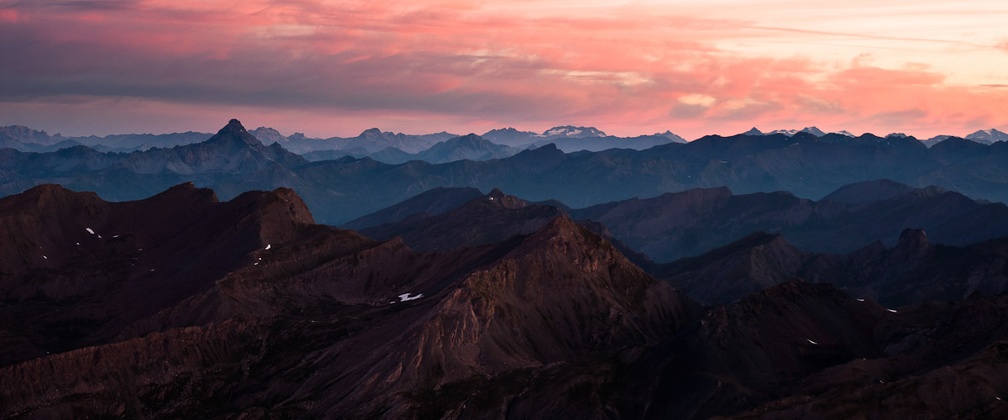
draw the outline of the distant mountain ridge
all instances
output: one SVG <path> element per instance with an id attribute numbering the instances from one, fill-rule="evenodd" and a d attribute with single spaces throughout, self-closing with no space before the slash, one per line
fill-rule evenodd
<path id="1" fill-rule="evenodd" d="M 713 250 L 702 255 L 655 266 L 654 272 L 657 277 L 665 279 L 703 304 L 720 304 L 735 301 L 751 294 L 797 278 L 820 283 L 829 283 L 856 297 L 876 301 L 894 308 L 933 301 L 961 300 L 973 296 L 997 296 L 1008 292 L 1008 275 L 996 268 L 1008 262 L 1008 239 L 1004 237 L 960 247 L 946 246 L 932 243 L 925 231 L 918 229 L 904 229 L 895 245 L 887 247 L 877 242 L 846 254 L 835 254 L 807 252 L 793 246 L 781 236 L 758 232 L 731 244 Z"/>
<path id="2" fill-rule="evenodd" d="M 385 132 L 373 127 L 354 137 L 307 138 L 302 132 L 286 136 L 272 127 L 259 127 L 249 132 L 266 144 L 281 143 L 289 150 L 298 154 L 326 152 L 330 155 L 335 151 L 344 151 L 344 155 L 359 157 L 370 156 L 390 147 L 408 154 L 417 154 L 437 143 L 460 135 L 445 132 L 421 135 Z M 47 152 L 80 145 L 85 145 L 101 151 L 128 152 L 196 143 L 210 137 L 210 133 L 192 132 L 161 134 L 119 134 L 103 136 L 87 136 L 67 137 L 59 134 L 53 135 L 24 126 L 12 125 L 0 128 L 0 147 L 7 147 L 28 152 Z M 532 145 L 541 146 L 547 139 L 558 140 L 560 149 L 568 152 L 587 150 L 597 151 L 615 147 L 631 148 L 640 150 L 664 143 L 658 138 L 663 137 L 680 144 L 687 141 L 668 130 L 662 133 L 629 137 L 621 142 L 598 142 L 600 138 L 613 137 L 594 127 L 568 125 L 550 128 L 541 133 L 529 131 L 520 131 L 511 127 L 491 130 L 480 136 L 494 143 L 514 147 L 523 148 Z M 1008 134 L 996 129 L 974 131 L 963 138 L 985 144 L 1008 140 Z M 754 127 L 742 135 L 764 135 L 779 134 L 790 136 L 800 133 L 808 133 L 820 137 L 828 134 L 814 126 L 801 129 L 780 129 L 764 133 Z M 922 141 L 929 147 L 952 136 L 941 135 Z M 571 143 L 563 139 L 596 139 L 595 143 Z M 858 137 L 844 129 L 835 133 L 853 138 Z"/>
<path id="3" fill-rule="evenodd" d="M 1002 203 L 989 203 L 972 200 L 960 194 L 933 187 L 916 188 L 886 180 L 848 184 L 818 201 L 803 199 L 784 192 L 735 195 L 726 188 L 698 189 L 666 194 L 650 199 L 635 199 L 598 205 L 569 211 L 574 218 L 595 220 L 607 226 L 612 234 L 633 249 L 659 262 L 667 262 L 686 256 L 692 256 L 725 245 L 757 231 L 779 233 L 802 249 L 821 252 L 848 252 L 874 241 L 892 241 L 904 228 L 925 228 L 934 242 L 961 246 L 1008 235 L 1008 207 Z"/>
<path id="4" fill-rule="evenodd" d="M 932 187 L 920 189 L 886 180 L 848 184 L 818 202 L 799 198 L 783 192 L 734 195 L 727 188 L 699 189 L 667 194 L 651 199 L 636 199 L 602 204 L 582 209 L 572 209 L 559 203 L 530 203 L 494 189 L 489 195 L 480 196 L 477 190 L 443 188 L 424 193 L 345 225 L 379 240 L 401 235 L 407 244 L 425 250 L 429 241 L 437 242 L 436 250 L 489 242 L 481 237 L 481 231 L 510 232 L 508 236 L 519 234 L 523 225 L 531 229 L 560 213 L 566 213 L 576 220 L 594 222 L 593 231 L 611 240 L 633 261 L 643 267 L 650 267 L 650 260 L 667 263 L 683 257 L 696 256 L 733 243 L 757 232 L 779 235 L 806 251 L 842 253 L 854 251 L 874 242 L 892 244 L 901 231 L 908 228 L 923 228 L 931 232 L 931 242 L 963 246 L 1008 235 L 1008 205 L 971 200 L 957 193 Z M 477 210 L 509 196 L 523 211 L 483 212 Z M 462 207 L 478 205 L 465 212 Z M 420 211 L 432 207 L 438 211 Z"/>
<path id="5" fill-rule="evenodd" d="M 991 144 L 997 142 L 1001 142 L 1008 141 L 1008 133 L 1003 132 L 996 129 L 989 129 L 987 130 L 979 130 L 964 137 L 966 139 L 975 141 L 986 144 Z"/>
<path id="6" fill-rule="evenodd" d="M 268 146 L 241 141 L 228 148 L 203 143 L 130 153 L 103 153 L 79 146 L 48 153 L 29 153 L 0 148 L 0 194 L 14 194 L 41 183 L 59 183 L 78 190 L 93 190 L 108 200 L 138 199 L 186 181 L 213 188 L 225 199 L 252 189 L 269 190 L 284 186 L 296 189 L 323 223 L 339 224 L 384 208 L 424 191 L 441 186 L 478 188 L 484 191 L 497 187 L 530 201 L 556 200 L 575 208 L 640 197 L 655 197 L 665 193 L 723 186 L 738 194 L 789 190 L 795 197 L 821 198 L 844 185 L 866 180 L 889 179 L 919 188 L 931 185 L 991 201 L 1008 201 L 1008 176 L 1000 177 L 1000 168 L 1008 167 L 1008 143 L 999 142 L 989 145 L 953 138 L 928 148 L 913 138 L 862 136 L 854 138 L 832 133 L 819 138 L 806 132 L 788 137 L 780 134 L 755 136 L 708 136 L 683 145 L 662 138 L 663 144 L 643 150 L 609 149 L 597 152 L 564 153 L 556 144 L 548 144 L 504 158 L 481 161 L 464 160 L 438 164 L 416 161 L 393 165 L 366 158 L 339 157 L 335 160 L 308 162 L 277 143 Z M 566 139 L 575 142 L 593 139 Z"/>

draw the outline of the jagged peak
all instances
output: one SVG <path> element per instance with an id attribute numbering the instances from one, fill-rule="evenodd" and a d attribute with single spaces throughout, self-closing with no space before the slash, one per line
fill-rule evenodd
<path id="1" fill-rule="evenodd" d="M 289 241 L 297 235 L 298 227 L 315 223 L 312 215 L 300 196 L 290 188 L 281 187 L 271 191 L 249 191 L 242 194 L 228 202 L 227 206 L 254 216 L 253 220 L 260 226 L 259 236 L 263 244 L 276 244 Z"/>
<path id="2" fill-rule="evenodd" d="M 189 181 L 171 187 L 164 191 L 148 199 L 167 199 L 173 202 L 183 202 L 180 198 L 185 197 L 198 196 L 210 202 L 215 203 L 220 202 L 215 191 L 209 188 L 197 188 L 193 182 Z"/>
<path id="3" fill-rule="evenodd" d="M 362 131 L 358 137 L 368 137 L 379 136 L 385 133 L 378 128 L 374 127 Z"/>
<path id="4" fill-rule="evenodd" d="M 523 200 L 514 196 L 505 194 L 503 191 L 498 188 L 493 188 L 488 194 L 478 200 L 494 206 L 512 209 L 526 207 L 528 204 Z"/>
<path id="5" fill-rule="evenodd" d="M 228 123 L 221 129 L 218 132 L 219 135 L 230 133 L 247 133 L 247 131 L 240 121 L 236 119 L 230 119 Z"/>
<path id="6" fill-rule="evenodd" d="M 239 141 L 247 145 L 262 145 L 261 141 L 245 129 L 241 122 L 236 119 L 232 119 L 213 136 L 204 143 L 227 143 Z"/>
<path id="7" fill-rule="evenodd" d="M 570 237 L 570 235 L 576 233 L 580 235 L 585 234 L 590 235 L 594 235 L 573 221 L 570 217 L 563 213 L 561 213 L 546 224 L 538 231 L 532 235 L 532 238 L 537 237 L 543 237 L 547 238 L 558 237 Z M 598 239 L 602 238 L 595 235 Z"/>
<path id="8" fill-rule="evenodd" d="M 474 133 L 470 133 L 465 135 L 454 137 L 441 143 L 479 143 L 487 141 L 483 137 Z"/>
<path id="9" fill-rule="evenodd" d="M 569 125 L 557 126 L 544 131 L 542 136 L 547 137 L 607 137 L 606 133 L 594 127 L 577 126 Z"/>
<path id="10" fill-rule="evenodd" d="M 258 139 L 263 142 L 277 142 L 288 141 L 288 138 L 284 136 L 277 130 L 272 127 L 259 127 L 249 133 L 253 135 Z"/>
<path id="11" fill-rule="evenodd" d="M 56 197 L 85 197 L 96 200 L 103 201 L 95 192 L 87 191 L 75 191 L 64 187 L 58 184 L 42 184 L 31 188 L 14 196 L 28 197 L 39 201 Z"/>
<path id="12" fill-rule="evenodd" d="M 485 133 L 486 134 L 504 133 L 513 134 L 535 134 L 534 132 L 526 131 L 522 131 L 512 127 L 508 127 L 504 128 L 500 128 L 492 129 Z"/>

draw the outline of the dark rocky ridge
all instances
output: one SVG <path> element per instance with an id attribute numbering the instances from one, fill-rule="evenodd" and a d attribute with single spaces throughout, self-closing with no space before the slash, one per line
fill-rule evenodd
<path id="1" fill-rule="evenodd" d="M 249 193 L 227 203 L 216 202 L 212 192 L 184 185 L 140 202 L 106 203 L 87 193 L 74 193 L 51 185 L 0 201 L 6 224 L 15 226 L 40 206 L 66 224 L 70 236 L 78 229 L 98 244 L 131 237 L 131 245 L 145 245 L 138 268 L 121 265 L 52 259 L 64 276 L 44 276 L 55 290 L 80 282 L 73 277 L 104 275 L 115 280 L 80 292 L 92 317 L 102 314 L 112 317 L 79 340 L 64 340 L 59 354 L 31 354 L 15 341 L 22 334 L 2 335 L 4 348 L 22 351 L 0 368 L 2 416 L 54 416 L 77 415 L 167 417 L 262 415 L 314 417 L 336 412 L 348 417 L 411 417 L 426 413 L 468 413 L 483 416 L 506 403 L 533 408 L 552 400 L 557 414 L 605 413 L 604 406 L 573 404 L 565 391 L 570 385 L 552 375 L 583 378 L 614 367 L 609 360 L 619 354 L 633 355 L 671 335 L 694 316 L 697 308 L 687 299 L 633 265 L 605 241 L 561 215 L 531 234 L 484 246 L 434 254 L 414 252 L 398 241 L 376 243 L 349 232 L 311 224 L 311 216 L 291 191 Z M 79 308 L 81 304 L 46 295 L 40 283 L 27 281 L 47 260 L 4 275 L 5 320 L 42 318 L 55 309 Z M 25 258 L 41 239 L 27 236 L 28 245 L 4 248 L 3 258 Z M 58 208 L 77 208 L 76 199 L 89 203 L 96 210 L 80 212 L 80 218 L 58 218 Z M 41 327 L 30 344 L 45 347 L 54 331 Z M 78 239 L 53 230 L 55 244 Z M 486 388 L 510 377 L 514 379 L 506 388 Z M 159 258 L 156 272 L 146 271 L 155 254 Z M 60 198 L 49 205 L 43 197 L 51 192 Z M 134 284 L 151 293 L 128 293 Z M 138 311 L 123 309 L 124 302 L 135 302 Z M 415 300 L 396 299 L 403 294 L 423 296 Z M 75 226 L 84 222 L 96 235 Z M 121 236 L 107 241 L 112 231 Z M 482 391 L 500 389 L 490 396 Z"/>
<path id="2" fill-rule="evenodd" d="M 360 228 L 361 234 L 384 241 L 399 236 L 409 247 L 423 251 L 441 251 L 464 247 L 497 243 L 518 235 L 526 235 L 536 231 L 552 220 L 565 214 L 565 209 L 545 203 L 530 203 L 495 188 L 485 195 L 480 195 L 461 204 L 455 204 L 459 193 L 464 197 L 471 193 L 467 190 L 458 191 L 454 189 L 424 193 L 402 203 L 363 218 L 352 223 L 369 226 Z M 601 236 L 622 252 L 629 260 L 641 267 L 649 267 L 653 264 L 647 257 L 629 248 L 611 235 L 606 226 L 592 221 L 578 220 L 578 224 Z M 388 218 L 390 214 L 404 213 L 403 209 L 411 209 L 417 207 L 433 208 L 441 211 L 433 214 L 424 212 L 405 217 Z M 387 218 L 394 220 L 386 223 L 374 224 Z"/>
<path id="3" fill-rule="evenodd" d="M 0 296 L 4 303 L 1 329 L 27 339 L 36 354 L 107 342 L 130 324 L 180 302 L 211 287 L 215 281 L 243 265 L 252 264 L 254 252 L 269 244 L 286 242 L 315 222 L 302 201 L 291 190 L 246 193 L 225 204 L 218 202 L 214 192 L 185 183 L 146 200 L 120 203 L 106 203 L 92 193 L 77 193 L 52 185 L 40 186 L 19 195 L 0 199 L 0 223 L 5 240 L 0 247 Z"/>
<path id="4" fill-rule="evenodd" d="M 847 254 L 827 254 L 804 252 L 788 243 L 781 235 L 758 233 L 731 244 L 696 257 L 683 259 L 670 264 L 656 265 L 653 272 L 703 303 L 728 303 L 752 293 L 798 277 L 812 282 L 832 284 L 857 297 L 875 300 L 893 308 L 938 300 L 959 300 L 974 296 L 998 296 L 1008 291 L 1008 239 L 1003 238 L 963 247 L 955 247 L 931 244 L 926 233 L 919 229 L 906 229 L 900 235 L 896 246 L 888 248 L 878 242 Z"/>

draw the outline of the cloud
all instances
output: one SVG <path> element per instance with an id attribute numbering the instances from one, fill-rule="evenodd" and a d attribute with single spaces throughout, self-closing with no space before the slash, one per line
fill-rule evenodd
<path id="1" fill-rule="evenodd" d="M 860 53 L 833 62 L 801 54 L 777 54 L 756 49 L 740 53 L 739 44 L 764 42 L 769 31 L 774 42 L 799 40 L 803 36 L 870 39 L 878 35 L 823 30 L 818 33 L 732 17 L 640 5 L 619 6 L 590 3 L 527 2 L 521 7 L 459 1 L 418 2 L 254 1 L 231 3 L 132 1 L 34 2 L 0 1 L 0 49 L 16 59 L 0 61 L 0 115 L 10 119 L 17 104 L 28 104 L 41 113 L 49 103 L 54 119 L 84 98 L 110 108 L 106 121 L 114 121 L 122 103 L 171 105 L 175 116 L 187 108 L 203 112 L 216 107 L 285 119 L 272 125 L 310 124 L 323 135 L 349 134 L 383 122 L 437 130 L 475 131 L 506 125 L 538 129 L 564 121 L 582 121 L 624 135 L 673 129 L 690 138 L 710 132 L 713 126 L 787 125 L 796 121 L 841 129 L 870 122 L 899 126 L 898 115 L 906 124 L 935 130 L 967 123 L 964 114 L 993 123 L 1005 123 L 1004 90 L 956 85 L 933 64 L 891 66 L 876 53 Z M 930 43 L 926 36 L 884 37 L 886 42 Z M 97 119 L 97 110 L 80 113 Z M 363 119 L 350 129 L 351 117 Z M 312 131 L 312 127 L 290 127 L 298 131 Z M 345 116 L 313 119 L 299 116 Z M 966 48 L 960 44 L 942 44 L 950 48 Z M 925 113 L 904 113 L 912 107 Z M 456 128 L 450 124 L 480 125 Z"/>

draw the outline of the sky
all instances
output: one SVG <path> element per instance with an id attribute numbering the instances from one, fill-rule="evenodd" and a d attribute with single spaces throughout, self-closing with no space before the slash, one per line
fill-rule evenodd
<path id="1" fill-rule="evenodd" d="M 670 130 L 690 140 L 706 134 L 735 134 L 755 126 L 765 131 L 816 126 L 826 131 L 901 132 L 924 138 L 940 134 L 964 135 L 979 129 L 1008 127 L 1008 1 L 848 0 L 844 2 L 711 0 L 648 1 L 540 0 L 480 1 L 448 0 L 372 1 L 0 0 L 0 125 L 22 125 L 66 135 L 148 132 L 215 131 L 236 117 L 248 127 L 270 126 L 287 135 L 300 131 L 311 137 L 353 136 L 368 128 L 417 134 L 445 131 L 462 134 L 506 127 L 539 132 L 556 125 L 590 125 L 614 135 L 630 136 Z"/>

